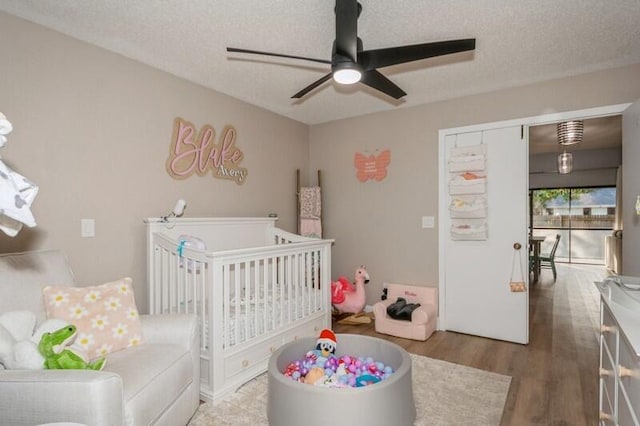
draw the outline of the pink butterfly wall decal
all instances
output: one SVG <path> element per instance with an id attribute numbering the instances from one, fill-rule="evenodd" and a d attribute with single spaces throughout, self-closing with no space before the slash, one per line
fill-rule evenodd
<path id="1" fill-rule="evenodd" d="M 366 156 L 361 153 L 355 153 L 354 160 L 354 165 L 357 171 L 356 175 L 358 180 L 362 182 L 365 182 L 370 179 L 374 179 L 377 181 L 383 180 L 387 175 L 387 167 L 390 163 L 390 150 L 386 149 L 381 152 L 377 156 L 372 154 L 373 155 Z"/>

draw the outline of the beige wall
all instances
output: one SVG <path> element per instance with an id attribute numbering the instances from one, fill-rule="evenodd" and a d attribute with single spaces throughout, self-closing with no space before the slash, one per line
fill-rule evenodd
<path id="1" fill-rule="evenodd" d="M 384 113 L 380 113 L 313 126 L 310 133 L 310 173 L 319 168 L 323 171 L 325 235 L 337 239 L 332 254 L 334 275 L 352 275 L 357 265 L 365 263 L 372 279 L 367 294 L 369 305 L 379 299 L 383 282 L 412 282 L 436 285 L 438 280 L 438 131 L 442 129 L 629 102 L 640 97 L 640 63 L 633 66 L 558 80 Z M 355 152 L 373 152 L 387 148 L 391 149 L 391 162 L 387 179 L 380 182 L 369 181 L 363 184 L 356 180 L 353 159 Z M 435 229 L 421 229 L 421 216 L 436 216 Z M 505 211 L 505 220 L 510 219 Z"/>
<path id="2" fill-rule="evenodd" d="M 351 276 L 358 265 L 366 263 L 373 281 L 368 288 L 368 304 L 379 299 L 382 281 L 417 282 L 436 285 L 438 276 L 437 206 L 438 190 L 438 129 L 628 102 L 640 98 L 640 64 L 622 68 L 422 106 L 317 125 L 311 128 L 132 61 L 0 12 L 0 39 L 12 41 L 0 43 L 0 109 L 13 123 L 15 129 L 1 155 L 12 166 L 41 187 L 33 207 L 39 227 L 22 231 L 14 240 L 0 234 L 0 252 L 44 248 L 60 248 L 68 254 L 79 283 L 92 284 L 126 275 L 133 276 L 139 305 L 146 309 L 144 218 L 168 213 L 178 197 L 188 200 L 187 216 L 251 216 L 277 212 L 280 216 L 279 226 L 295 231 L 295 168 L 315 176 L 317 168 L 323 170 L 325 235 L 337 239 L 333 252 L 333 276 Z M 184 117 L 199 126 L 211 123 L 219 132 L 227 123 L 235 126 L 249 176 L 243 186 L 205 176 L 176 182 L 164 170 L 174 117 Z M 384 181 L 361 183 L 355 179 L 354 152 L 373 152 L 391 148 L 389 175 Z M 83 217 L 96 219 L 96 238 L 80 238 L 80 221 Z M 421 229 L 421 216 L 436 216 L 434 229 Z"/>
<path id="3" fill-rule="evenodd" d="M 146 310 L 145 233 L 143 219 L 168 214 L 179 197 L 188 200 L 186 216 L 265 216 L 271 212 L 279 213 L 279 227 L 295 232 L 295 169 L 308 170 L 308 127 L 304 125 L 185 81 L 160 71 L 5 14 L 0 15 L 0 109 L 15 126 L 1 155 L 9 165 L 38 184 L 41 189 L 32 208 L 39 226 L 24 230 L 14 239 L 0 234 L 0 253 L 45 248 L 58 248 L 67 253 L 79 283 L 94 284 L 128 275 L 134 279 L 137 301 L 142 310 Z M 226 124 L 237 129 L 237 144 L 246 155 L 241 165 L 249 170 L 246 183 L 240 186 L 233 182 L 215 179 L 210 175 L 178 181 L 171 178 L 165 170 L 174 119 L 178 115 L 198 125 L 211 124 L 220 133 Z M 94 218 L 96 225 L 96 238 L 80 238 L 81 218 Z"/>

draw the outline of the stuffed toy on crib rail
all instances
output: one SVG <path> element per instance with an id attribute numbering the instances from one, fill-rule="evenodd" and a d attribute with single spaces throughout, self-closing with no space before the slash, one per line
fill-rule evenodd
<path id="1" fill-rule="evenodd" d="M 351 313 L 356 314 L 363 311 L 366 303 L 366 295 L 364 285 L 368 283 L 370 279 L 365 266 L 360 266 L 355 273 L 355 284 L 350 283 L 345 277 L 341 276 L 338 280 L 331 283 L 331 300 L 334 308 L 338 314 L 345 313 Z"/>

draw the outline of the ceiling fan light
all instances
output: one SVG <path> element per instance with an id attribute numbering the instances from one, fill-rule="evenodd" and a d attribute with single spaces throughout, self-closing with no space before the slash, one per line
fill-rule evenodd
<path id="1" fill-rule="evenodd" d="M 558 173 L 563 174 L 567 174 L 572 172 L 573 166 L 573 158 L 571 153 L 563 152 L 562 154 L 558 155 L 557 162 L 558 169 Z"/>
<path id="2" fill-rule="evenodd" d="M 562 145 L 570 145 L 582 142 L 583 136 L 583 122 L 579 120 L 577 121 L 571 121 L 559 123 L 557 125 L 557 131 L 558 143 Z"/>
<path id="3" fill-rule="evenodd" d="M 350 84 L 355 84 L 361 80 L 362 74 L 359 68 L 353 64 L 345 64 L 337 68 L 333 73 L 333 78 L 337 83 L 349 85 Z"/>

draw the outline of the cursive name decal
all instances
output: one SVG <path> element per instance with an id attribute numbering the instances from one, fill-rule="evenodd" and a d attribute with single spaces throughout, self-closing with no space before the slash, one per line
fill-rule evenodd
<path id="1" fill-rule="evenodd" d="M 235 146 L 236 130 L 231 126 L 225 126 L 217 144 L 215 140 L 216 133 L 212 125 L 205 125 L 197 132 L 195 126 L 191 123 L 178 117 L 174 121 L 173 136 L 166 165 L 168 173 L 176 179 L 186 179 L 194 173 L 203 176 L 210 170 L 215 178 L 233 180 L 238 184 L 243 184 L 247 175 L 247 169 L 239 166 L 244 156 L 241 150 Z"/>

